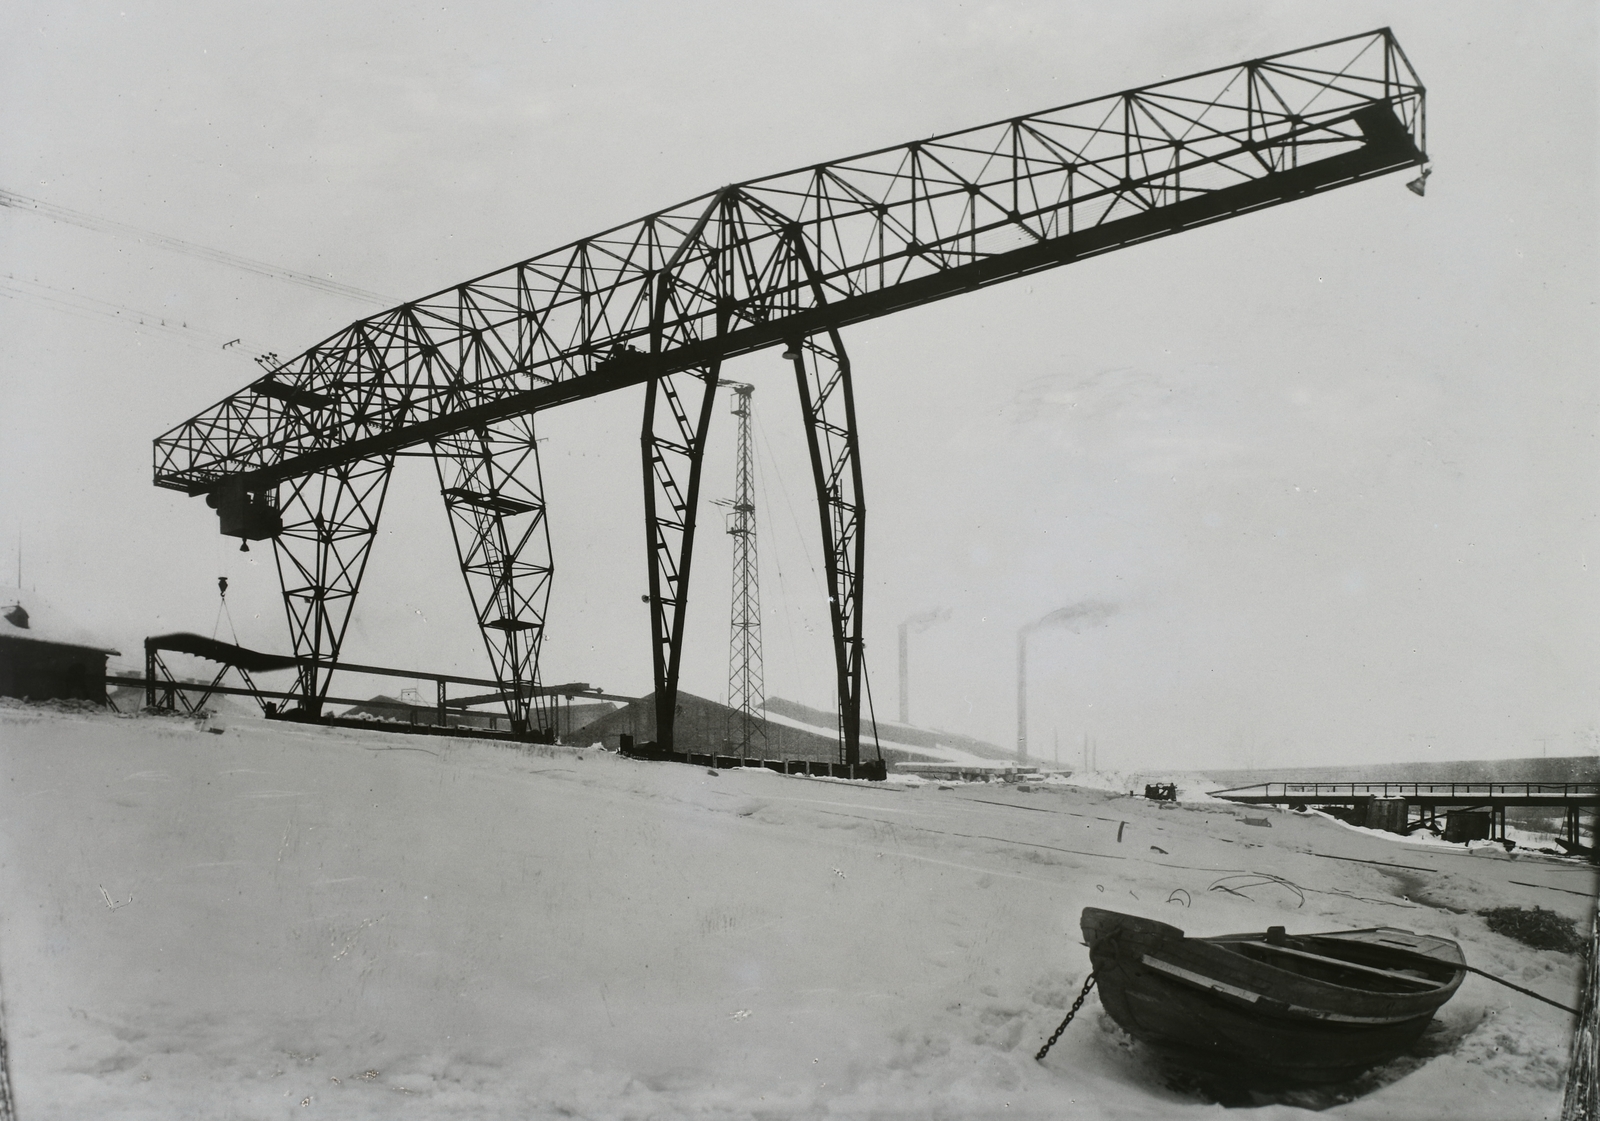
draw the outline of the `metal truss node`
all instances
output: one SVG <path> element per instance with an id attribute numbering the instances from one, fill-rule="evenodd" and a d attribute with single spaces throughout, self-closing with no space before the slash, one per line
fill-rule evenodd
<path id="1" fill-rule="evenodd" d="M 431 446 L 462 572 L 514 731 L 554 734 L 551 699 L 539 692 L 539 662 L 553 569 L 550 540 L 533 414 L 527 414 L 439 439 Z"/>

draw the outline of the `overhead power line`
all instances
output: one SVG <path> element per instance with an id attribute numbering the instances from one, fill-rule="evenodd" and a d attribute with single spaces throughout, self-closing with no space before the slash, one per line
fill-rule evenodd
<path id="1" fill-rule="evenodd" d="M 0 189 L 0 206 L 32 213 L 51 220 L 150 244 L 243 271 L 297 284 L 327 293 L 382 306 L 390 306 L 402 302 L 383 295 L 314 275 L 215 249 L 172 236 L 154 232 Z"/>
<path id="2" fill-rule="evenodd" d="M 209 352 L 220 349 L 248 359 L 254 350 L 243 340 L 193 325 L 181 317 L 147 312 L 7 274 L 0 280 L 0 297 L 27 301 L 67 314 L 117 323 L 134 329 L 167 335 Z"/>

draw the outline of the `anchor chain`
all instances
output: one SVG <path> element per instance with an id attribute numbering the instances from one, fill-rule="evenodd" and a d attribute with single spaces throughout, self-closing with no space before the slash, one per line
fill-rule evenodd
<path id="1" fill-rule="evenodd" d="M 1095 975 L 1091 972 L 1080 993 L 1064 1019 L 1040 1049 L 1035 1056 L 1036 1061 L 1042 1061 L 1080 1010 L 1089 993 L 1094 986 L 1096 981 Z"/>

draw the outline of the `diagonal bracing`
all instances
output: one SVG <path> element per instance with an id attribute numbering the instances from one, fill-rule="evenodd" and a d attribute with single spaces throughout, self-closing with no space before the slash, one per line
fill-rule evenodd
<path id="1" fill-rule="evenodd" d="M 306 716 L 319 716 L 331 674 L 338 658 L 378 524 L 393 463 L 392 454 L 354 461 L 293 480 L 277 490 L 283 527 L 273 544 L 295 653 L 301 661 L 296 688 L 296 705 Z"/>
<path id="2" fill-rule="evenodd" d="M 554 727 L 550 698 L 539 692 L 539 659 L 553 571 L 549 531 L 533 416 L 529 414 L 440 439 L 433 444 L 433 455 L 463 575 L 495 674 L 505 693 L 505 703 L 514 731 L 545 732 Z"/>

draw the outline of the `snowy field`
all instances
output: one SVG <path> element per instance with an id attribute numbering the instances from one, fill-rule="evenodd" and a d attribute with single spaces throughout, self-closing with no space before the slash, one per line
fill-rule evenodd
<path id="1" fill-rule="evenodd" d="M 1292 933 L 1388 924 L 1459 939 L 1470 962 L 1572 1005 L 1579 959 L 1528 949 L 1488 930 L 1476 910 L 1502 904 L 1545 907 L 1588 923 L 1594 872 L 1572 861 L 1393 841 L 1322 818 L 1198 802 L 1169 808 L 1085 787 L 848 783 L 623 760 L 607 753 L 228 720 L 218 731 L 185 719 L 61 713 L 15 706 L 0 709 L 0 972 L 16 1108 L 22 1121 L 94 1118 L 1083 1118 L 1219 1117 L 1223 1108 L 1175 1088 L 1090 1000 L 1044 1064 L 1032 1058 L 1086 978 L 1077 915 L 1089 904 L 1160 917 L 1199 935 L 1286 925 Z M 1558 1115 L 1571 1017 L 1470 975 L 1414 1053 L 1340 1091 L 1279 1100 L 1247 1113 L 1263 1120 L 1301 1116 L 1514 1121 Z"/>

